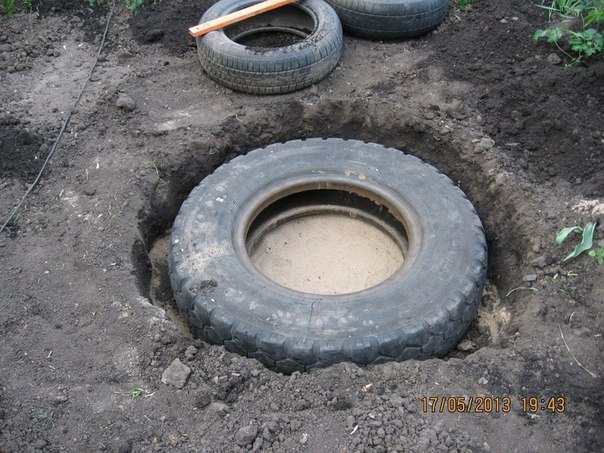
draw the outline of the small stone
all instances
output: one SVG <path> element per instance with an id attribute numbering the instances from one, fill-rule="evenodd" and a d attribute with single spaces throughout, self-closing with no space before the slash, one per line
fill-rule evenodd
<path id="1" fill-rule="evenodd" d="M 305 445 L 308 441 L 308 435 L 307 433 L 303 433 L 300 439 L 299 438 L 299 442 L 301 445 Z"/>
<path id="2" fill-rule="evenodd" d="M 91 187 L 87 187 L 83 189 L 85 190 L 84 191 L 85 195 L 90 196 L 92 196 L 96 194 L 96 189 Z"/>
<path id="3" fill-rule="evenodd" d="M 264 442 L 262 437 L 258 436 L 255 440 L 252 447 L 252 452 L 256 452 L 261 450 Z"/>
<path id="4" fill-rule="evenodd" d="M 134 443 L 132 439 L 129 439 L 122 443 L 118 448 L 118 452 L 121 453 L 130 453 L 133 449 L 133 443 Z"/>
<path id="5" fill-rule="evenodd" d="M 123 51 L 117 54 L 117 59 L 120 60 L 124 60 L 132 58 L 134 56 L 131 52 L 127 51 Z"/>
<path id="6" fill-rule="evenodd" d="M 211 395 L 209 391 L 203 390 L 198 393 L 198 394 L 196 398 L 195 405 L 197 408 L 202 409 L 206 408 L 211 402 Z"/>
<path id="7" fill-rule="evenodd" d="M 224 416 L 228 413 L 229 407 L 227 404 L 220 402 L 216 401 L 211 403 L 207 406 L 206 411 L 209 415 L 210 420 L 216 416 Z"/>
<path id="8" fill-rule="evenodd" d="M 336 400 L 333 405 L 334 410 L 340 411 L 341 410 L 347 410 L 353 407 L 353 405 L 352 401 L 344 396 L 340 396 L 334 399 L 336 399 Z"/>
<path id="9" fill-rule="evenodd" d="M 134 100 L 128 95 L 123 93 L 121 93 L 118 98 L 116 102 L 116 106 L 121 109 L 127 111 L 134 111 L 136 108 L 136 104 Z"/>
<path id="10" fill-rule="evenodd" d="M 64 403 L 68 401 L 68 397 L 64 394 L 63 393 L 59 393 L 53 398 L 53 402 L 56 404 L 60 404 Z"/>
<path id="11" fill-rule="evenodd" d="M 42 439 L 39 439 L 32 443 L 31 446 L 32 447 L 35 449 L 40 450 L 45 449 L 47 445 L 48 445 L 46 440 Z"/>
<path id="12" fill-rule="evenodd" d="M 171 385 L 178 389 L 182 389 L 185 385 L 188 378 L 191 373 L 191 369 L 185 365 L 177 358 L 172 363 L 162 374 L 162 382 L 167 385 Z"/>
<path id="13" fill-rule="evenodd" d="M 527 274 L 529 275 L 525 275 L 524 279 L 528 282 L 535 282 L 537 279 L 537 274 Z"/>
<path id="14" fill-rule="evenodd" d="M 541 243 L 540 239 L 536 238 L 535 238 L 533 243 L 532 248 L 533 253 L 537 254 L 540 252 L 541 248 Z"/>
<path id="15" fill-rule="evenodd" d="M 249 425 L 243 427 L 238 430 L 235 436 L 235 439 L 238 445 L 243 447 L 249 444 L 252 444 L 257 436 L 258 432 L 258 427 L 253 425 Z"/>
<path id="16" fill-rule="evenodd" d="M 495 143 L 492 139 L 488 138 L 483 138 L 481 139 L 475 143 L 474 148 L 474 152 L 477 153 L 482 153 L 489 150 L 493 148 Z"/>
<path id="17" fill-rule="evenodd" d="M 400 395 L 394 394 L 389 398 L 390 404 L 394 407 L 401 407 L 404 405 L 404 401 L 402 397 Z"/>
<path id="18" fill-rule="evenodd" d="M 144 40 L 148 43 L 152 43 L 157 42 L 162 39 L 164 35 L 164 31 L 160 29 L 151 29 L 146 32 Z"/>
<path id="19" fill-rule="evenodd" d="M 488 380 L 486 378 L 482 377 L 478 380 L 478 384 L 483 385 L 484 385 L 488 384 Z"/>
<path id="20" fill-rule="evenodd" d="M 550 53 L 546 58 L 547 62 L 553 65 L 559 65 L 562 61 L 562 60 L 557 54 L 553 53 Z"/>
<path id="21" fill-rule="evenodd" d="M 475 352 L 477 349 L 477 344 L 470 340 L 463 340 L 457 345 L 457 349 L 460 351 L 465 352 Z"/>
<path id="22" fill-rule="evenodd" d="M 189 346 L 185 351 L 185 358 L 189 361 L 193 360 L 198 351 L 198 349 L 194 346 Z"/>
<path id="23" fill-rule="evenodd" d="M 543 255 L 538 257 L 531 261 L 532 265 L 538 268 L 543 268 L 552 263 L 553 261 L 552 257 L 547 255 Z"/>

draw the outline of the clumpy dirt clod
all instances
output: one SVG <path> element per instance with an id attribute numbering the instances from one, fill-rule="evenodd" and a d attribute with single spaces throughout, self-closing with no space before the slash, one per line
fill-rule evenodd
<path id="1" fill-rule="evenodd" d="M 547 12 L 528 1 L 481 1 L 462 9 L 453 0 L 447 19 L 435 32 L 416 40 L 381 43 L 346 37 L 341 61 L 335 71 L 317 86 L 286 95 L 270 97 L 240 95 L 218 85 L 202 74 L 187 28 L 196 24 L 211 1 L 162 0 L 133 15 L 119 2 L 98 64 L 46 173 L 7 232 L 0 233 L 0 282 L 2 306 L 0 326 L 0 452 L 113 451 L 343 451 L 376 452 L 599 451 L 603 442 L 603 268 L 587 255 L 563 263 L 574 244 L 556 247 L 552 240 L 560 228 L 604 220 L 604 83 L 604 60 L 568 68 L 564 55 L 544 43 L 533 44 L 532 31 L 546 26 Z M 200 180 L 232 157 L 271 143 L 307 137 L 357 138 L 403 149 L 431 163 L 452 178 L 466 192 L 482 218 L 489 243 L 489 280 L 477 318 L 456 350 L 448 358 L 385 364 L 362 368 L 350 363 L 286 376 L 265 369 L 260 363 L 194 338 L 176 312 L 167 281 L 167 233 L 183 199 Z M 87 2 L 51 0 L 36 11 L 19 11 L 0 25 L 0 214 L 8 216 L 35 176 L 93 64 L 110 5 L 91 8 Z M 468 413 L 451 397 L 474 398 Z M 537 398 L 536 411 L 527 411 L 530 397 Z M 604 241 L 599 225 L 595 242 Z"/>

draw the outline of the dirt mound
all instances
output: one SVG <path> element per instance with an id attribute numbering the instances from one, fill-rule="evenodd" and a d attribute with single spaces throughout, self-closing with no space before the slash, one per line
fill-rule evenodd
<path id="1" fill-rule="evenodd" d="M 474 84 L 470 105 L 481 113 L 484 130 L 516 161 L 517 165 L 528 170 L 536 182 L 554 181 L 559 178 L 580 186 L 585 196 L 598 196 L 604 193 L 604 181 L 601 175 L 604 170 L 604 108 L 604 83 L 604 63 L 601 58 L 586 65 L 567 67 L 570 62 L 565 56 L 556 54 L 556 48 L 545 43 L 535 44 L 531 37 L 535 29 L 547 27 L 547 12 L 529 2 L 512 1 L 508 2 L 483 2 L 468 8 L 450 18 L 447 33 L 437 33 L 431 43 L 443 57 L 425 62 L 426 72 L 436 62 L 450 77 Z"/>

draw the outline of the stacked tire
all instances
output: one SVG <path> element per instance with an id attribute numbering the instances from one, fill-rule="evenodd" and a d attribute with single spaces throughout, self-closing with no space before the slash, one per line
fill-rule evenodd
<path id="1" fill-rule="evenodd" d="M 246 32 L 231 34 L 228 28 L 215 31 L 197 39 L 198 54 L 202 67 L 209 76 L 219 83 L 234 90 L 254 94 L 280 94 L 302 89 L 323 79 L 335 68 L 341 55 L 343 40 L 341 24 L 334 10 L 322 0 L 302 0 L 277 9 L 273 15 L 260 15 L 247 20 L 257 26 L 256 31 L 283 31 L 305 37 L 297 43 L 280 47 L 254 47 L 242 45 L 237 42 Z M 221 0 L 208 9 L 199 22 L 206 22 L 261 2 L 261 0 Z M 284 22 L 278 24 L 278 12 L 285 18 Z"/>
<path id="2" fill-rule="evenodd" d="M 450 0 L 326 0 L 336 11 L 342 23 L 344 30 L 352 35 L 364 38 L 380 40 L 384 39 L 411 38 L 425 34 L 435 29 L 445 18 Z"/>
<path id="3" fill-rule="evenodd" d="M 379 40 L 416 37 L 429 32 L 437 27 L 446 17 L 449 0 L 325 0 L 302 0 L 245 20 L 246 29 L 236 25 L 217 30 L 197 39 L 198 56 L 205 72 L 217 82 L 236 91 L 254 94 L 280 94 L 298 90 L 316 83 L 328 76 L 338 63 L 343 47 L 343 28 L 352 35 L 364 38 Z M 237 42 L 252 34 L 277 31 L 303 38 L 292 44 L 274 47 L 250 46 Z M 261 0 L 220 0 L 206 11 L 200 20 L 200 24 L 260 3 Z"/>

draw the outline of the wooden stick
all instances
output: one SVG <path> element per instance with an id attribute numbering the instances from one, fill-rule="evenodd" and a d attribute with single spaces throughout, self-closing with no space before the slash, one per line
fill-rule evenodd
<path id="1" fill-rule="evenodd" d="M 294 2 L 297 0 L 267 0 L 243 9 L 226 15 L 209 21 L 194 27 L 189 28 L 189 33 L 194 37 L 202 36 L 212 31 L 217 30 L 229 25 L 277 8 Z"/>

